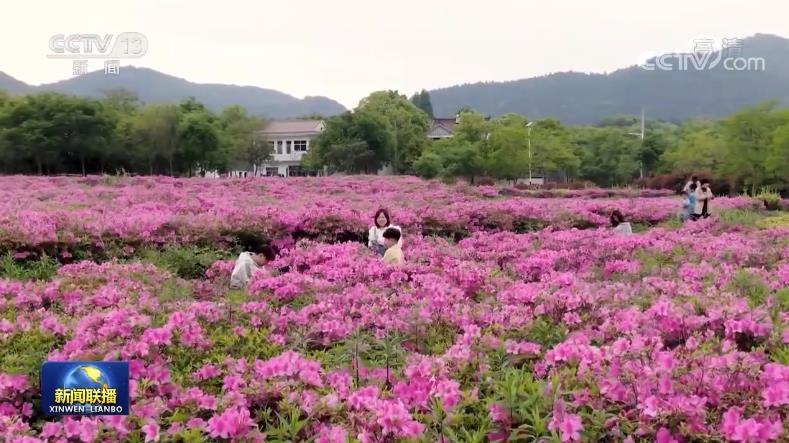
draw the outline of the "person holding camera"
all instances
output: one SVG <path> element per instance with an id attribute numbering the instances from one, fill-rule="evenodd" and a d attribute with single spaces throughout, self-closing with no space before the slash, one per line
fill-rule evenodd
<path id="1" fill-rule="evenodd" d="M 710 184 L 708 180 L 702 180 L 700 186 L 695 189 L 695 202 L 694 219 L 705 218 L 709 218 L 709 202 L 714 196 L 710 188 Z"/>

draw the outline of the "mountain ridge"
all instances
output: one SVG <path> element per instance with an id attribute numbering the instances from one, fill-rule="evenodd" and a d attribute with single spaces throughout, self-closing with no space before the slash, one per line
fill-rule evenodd
<path id="1" fill-rule="evenodd" d="M 639 114 L 644 107 L 648 117 L 672 121 L 679 121 L 691 118 L 719 117 L 760 101 L 774 99 L 789 106 L 789 39 L 771 34 L 756 34 L 743 40 L 743 57 L 763 57 L 767 63 L 764 71 L 726 71 L 719 65 L 715 69 L 680 71 L 645 70 L 635 64 L 606 73 L 587 73 L 571 70 L 506 81 L 481 81 L 450 86 L 429 91 L 436 116 L 454 115 L 460 107 L 469 106 L 478 111 L 493 116 L 511 112 L 519 113 L 533 119 L 548 117 L 556 118 L 566 124 L 596 124 L 610 116 L 622 114 Z M 233 104 L 244 106 L 251 114 L 274 118 L 297 117 L 309 114 L 334 115 L 347 111 L 343 105 L 327 97 L 309 96 L 299 99 L 280 91 L 253 86 L 212 83 L 196 83 L 148 68 L 122 68 L 119 76 L 105 75 L 99 71 L 39 86 L 31 86 L 0 71 L 0 88 L 14 94 L 44 91 L 55 91 L 79 95 L 100 96 L 104 90 L 122 88 L 132 90 L 145 102 L 176 102 L 193 96 L 214 111 Z"/>
<path id="2" fill-rule="evenodd" d="M 512 111 L 533 118 L 553 117 L 567 124 L 596 124 L 608 116 L 619 114 L 639 114 L 642 106 L 650 117 L 673 121 L 679 121 L 691 118 L 719 117 L 759 101 L 776 99 L 783 104 L 789 104 L 789 39 L 769 34 L 757 34 L 742 40 L 743 57 L 763 57 L 767 63 L 765 71 L 727 71 L 719 64 L 715 69 L 678 71 L 645 70 L 635 64 L 606 73 L 586 73 L 575 71 L 565 71 L 517 80 L 474 82 L 429 90 L 436 115 L 453 115 L 460 107 L 467 106 L 486 114 L 497 116 Z"/>
<path id="3" fill-rule="evenodd" d="M 197 83 L 148 68 L 138 67 L 123 67 L 117 75 L 106 75 L 101 71 L 95 71 L 60 81 L 35 86 L 27 84 L 0 71 L 0 90 L 4 89 L 13 94 L 51 91 L 91 97 L 101 97 L 105 91 L 115 89 L 125 89 L 136 93 L 142 102 L 151 103 L 176 102 L 192 97 L 203 103 L 210 109 L 218 111 L 227 106 L 238 105 L 245 107 L 250 114 L 274 118 L 298 117 L 309 114 L 334 115 L 345 112 L 346 108 L 339 103 L 329 98 L 320 96 L 309 96 L 299 99 L 283 92 L 255 86 L 213 83 Z"/>

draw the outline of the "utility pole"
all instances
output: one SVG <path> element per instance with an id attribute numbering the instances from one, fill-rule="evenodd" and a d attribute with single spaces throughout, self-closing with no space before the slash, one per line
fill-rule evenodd
<path id="1" fill-rule="evenodd" d="M 532 165 L 531 142 L 531 133 L 534 122 L 532 120 L 526 124 L 527 130 L 527 135 L 528 155 L 529 165 L 528 169 L 529 179 L 529 185 L 533 184 L 532 183 Z"/>
<path id="2" fill-rule="evenodd" d="M 397 176 L 397 172 L 398 150 L 398 138 L 397 125 L 397 121 L 396 119 L 393 121 L 394 129 L 395 144 L 394 149 L 394 157 L 392 163 L 393 174 Z"/>
<path id="3" fill-rule="evenodd" d="M 628 133 L 628 135 L 632 135 L 640 137 L 639 162 L 639 175 L 642 180 L 644 175 L 643 172 L 643 160 L 641 157 L 643 153 L 645 134 L 645 111 L 642 106 L 641 111 L 640 133 Z"/>
<path id="4" fill-rule="evenodd" d="M 645 132 L 645 111 L 642 106 L 641 113 L 641 129 L 640 138 L 641 140 L 640 155 L 643 155 L 644 144 Z M 640 158 L 639 161 L 640 177 L 642 180 L 644 175 L 643 172 L 643 158 Z"/>

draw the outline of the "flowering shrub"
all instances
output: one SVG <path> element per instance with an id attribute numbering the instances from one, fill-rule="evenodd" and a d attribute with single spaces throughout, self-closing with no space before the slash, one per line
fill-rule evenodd
<path id="1" fill-rule="evenodd" d="M 397 210 L 398 223 L 416 229 L 404 237 L 405 267 L 389 268 L 357 241 L 309 235 L 285 248 L 275 265 L 289 265 L 290 272 L 266 270 L 254 275 L 246 292 L 228 289 L 232 263 L 221 256 L 197 270 L 181 271 L 185 256 L 173 253 L 148 260 L 144 254 L 100 263 L 84 260 L 60 266 L 51 280 L 0 280 L 0 437 L 9 442 L 64 441 L 316 441 L 320 442 L 457 441 L 734 441 L 751 442 L 786 441 L 789 420 L 789 228 L 734 226 L 712 219 L 671 229 L 658 226 L 631 236 L 619 236 L 606 229 L 566 229 L 554 200 L 482 199 L 463 197 L 449 208 L 459 190 L 404 178 L 396 185 L 372 179 L 326 179 L 321 200 L 274 187 L 291 181 L 236 181 L 252 190 L 237 199 L 251 204 L 226 207 L 220 197 L 227 182 L 143 178 L 120 182 L 102 192 L 116 196 L 106 204 L 158 226 L 143 240 L 142 225 L 127 224 L 123 236 L 152 243 L 173 235 L 213 242 L 239 228 L 319 232 L 328 213 L 339 230 L 365 228 L 364 214 L 378 203 L 355 201 L 353 191 L 372 189 L 404 207 Z M 125 360 L 130 362 L 131 415 L 125 416 L 45 418 L 38 413 L 38 369 L 44 359 Z M 33 191 L 35 211 L 53 217 L 56 236 L 103 235 L 123 222 L 97 208 L 44 209 L 45 203 L 83 200 L 93 206 L 101 194 L 70 179 L 39 179 L 53 184 Z M 653 198 L 649 212 L 617 200 L 562 200 L 596 225 L 604 224 L 603 208 L 620 206 L 645 220 L 659 221 L 663 198 Z M 5 233 L 26 226 L 15 247 L 30 247 L 37 231 L 19 206 L 7 202 Z M 463 236 L 420 236 L 429 219 L 446 221 Z M 549 229 L 519 229 L 513 212 L 546 224 Z M 433 194 L 432 206 L 421 212 L 408 202 L 425 200 L 418 194 Z M 167 213 L 168 228 L 138 211 Z M 749 210 L 748 199 L 715 201 Z M 54 184 L 72 188 L 72 196 L 60 192 Z M 258 208 L 253 198 L 271 199 Z M 171 190 L 187 201 L 171 200 Z M 155 206 L 157 197 L 170 205 Z"/>
<path id="2" fill-rule="evenodd" d="M 380 207 L 391 208 L 395 223 L 404 228 L 407 234 L 440 235 L 461 239 L 478 230 L 511 230 L 510 224 L 525 220 L 536 226 L 576 227 L 591 228 L 607 225 L 610 212 L 618 208 L 630 221 L 651 224 L 673 218 L 681 205 L 677 197 L 654 197 L 653 191 L 587 189 L 589 190 L 552 191 L 536 200 L 532 194 L 514 198 L 500 197 L 495 189 L 477 188 L 461 185 L 447 186 L 437 182 L 426 182 L 413 178 L 295 178 L 285 181 L 273 179 L 176 179 L 164 177 L 143 177 L 105 182 L 97 178 L 79 179 L 64 177 L 0 177 L 0 252 L 9 251 L 16 253 L 43 252 L 66 261 L 85 259 L 106 259 L 128 253 L 141 246 L 158 246 L 168 243 L 250 247 L 256 244 L 271 243 L 279 247 L 288 247 L 300 239 L 335 242 L 364 241 L 375 211 Z M 759 202 L 746 198 L 718 198 L 712 209 L 748 207 Z"/>

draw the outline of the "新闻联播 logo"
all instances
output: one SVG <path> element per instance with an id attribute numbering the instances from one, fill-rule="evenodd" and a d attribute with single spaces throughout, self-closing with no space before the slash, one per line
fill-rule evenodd
<path id="1" fill-rule="evenodd" d="M 42 400 L 41 405 L 44 413 L 50 415 L 123 415 L 128 414 L 128 362 L 47 362 L 42 365 L 41 374 L 41 390 Z"/>

